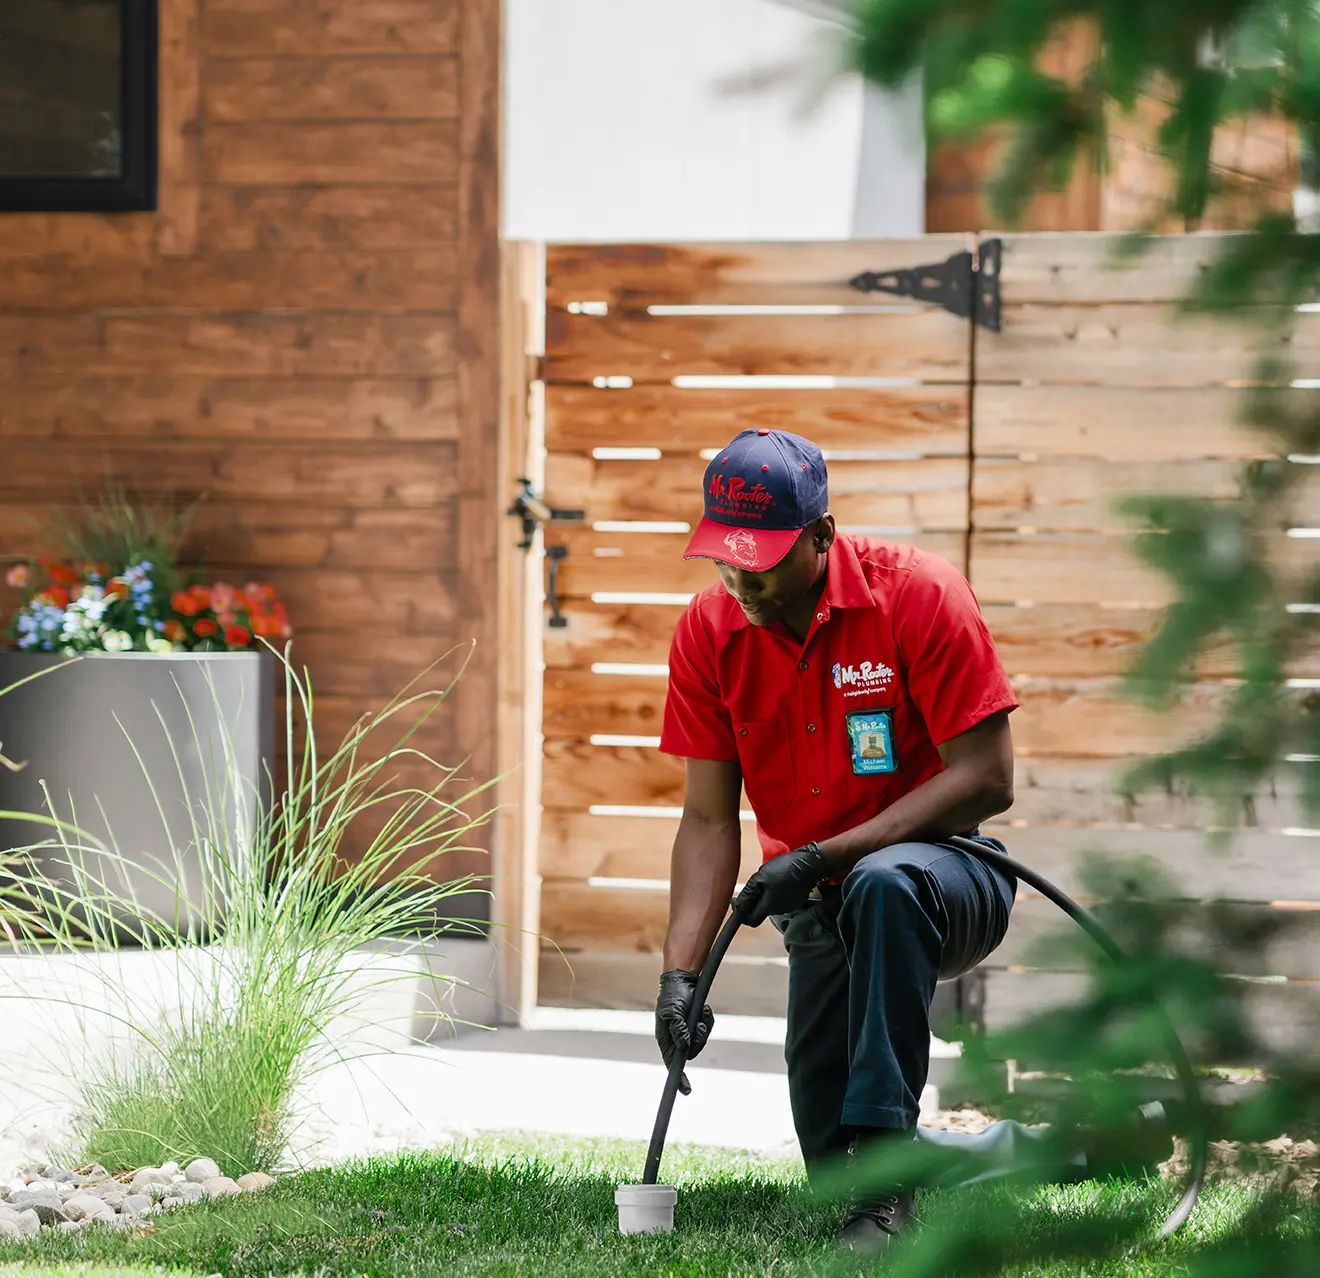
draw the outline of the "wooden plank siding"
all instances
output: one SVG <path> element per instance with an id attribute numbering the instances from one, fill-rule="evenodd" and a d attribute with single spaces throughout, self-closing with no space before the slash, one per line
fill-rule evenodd
<path id="1" fill-rule="evenodd" d="M 1003 838 L 1012 853 L 1070 891 L 1088 894 L 1087 860 L 1112 867 L 1134 857 L 1156 867 L 1176 895 L 1242 902 L 1261 919 L 1288 920 L 1303 906 L 1303 924 L 1258 956 L 1257 974 L 1310 981 L 1316 978 L 1314 905 L 1320 898 L 1320 839 L 1305 834 L 1316 823 L 1299 802 L 1304 763 L 1287 766 L 1266 794 L 1248 796 L 1156 792 L 1125 798 L 1115 791 L 1120 766 L 1196 735 L 1213 725 L 1238 669 L 1233 645 L 1221 640 L 1205 652 L 1179 709 L 1158 717 L 1100 695 L 1118 679 L 1159 623 L 1171 584 L 1134 555 L 1132 522 L 1116 506 L 1125 495 L 1170 492 L 1231 502 L 1239 496 L 1245 467 L 1260 460 L 1288 466 L 1238 420 L 1260 341 L 1247 315 L 1228 321 L 1179 318 L 1174 303 L 1223 248 L 1220 236 L 1190 235 L 1156 239 L 1136 258 L 1118 254 L 1118 237 L 1086 235 L 1004 236 L 1002 333 L 977 329 L 973 445 L 970 577 L 1023 705 L 1013 720 L 1019 756 L 1016 806 L 986 828 Z M 990 1027 L 1006 1027 L 1076 980 L 1057 971 L 1080 964 L 1034 948 L 1058 923 L 1053 906 L 1024 894 L 1005 942 L 987 963 L 986 1014 Z M 1273 566 L 1287 576 L 1315 569 L 1314 542 L 1287 533 L 1320 523 L 1320 467 L 1296 466 L 1298 485 L 1262 535 Z M 1308 352 L 1320 331 L 1301 315 L 1293 351 Z M 1320 673 L 1320 650 L 1301 654 L 1291 673 L 1306 678 Z M 1241 822 L 1244 832 L 1216 843 L 1211 830 Z M 1291 390 L 1302 410 L 1314 392 Z"/>
<path id="2" fill-rule="evenodd" d="M 97 491 L 107 477 L 147 496 L 206 497 L 184 548 L 185 558 L 228 580 L 269 579 L 287 602 L 295 634 L 293 659 L 310 667 L 323 747 L 446 653 L 429 686 L 444 687 L 467 658 L 462 697 L 430 717 L 415 744 L 478 779 L 494 774 L 494 601 L 488 588 L 508 497 L 494 465 L 499 403 L 498 155 L 499 3 L 486 0 L 161 0 L 160 209 L 139 215 L 25 214 L 0 219 L 0 563 L 46 550 L 37 527 L 48 508 Z M 445 870 L 486 873 L 486 853 L 454 853 Z"/>
<path id="3" fill-rule="evenodd" d="M 642 1006 L 640 989 L 653 987 L 667 906 L 668 864 L 683 787 L 683 764 L 657 752 L 668 649 L 682 601 L 716 580 L 709 562 L 682 560 L 689 529 L 702 513 L 701 481 L 709 456 L 741 429 L 780 429 L 802 433 L 828 450 L 832 509 L 841 526 L 920 545 L 965 567 L 968 526 L 968 388 L 970 335 L 967 323 L 932 306 L 850 288 L 849 279 L 866 270 L 917 266 L 969 248 L 966 236 L 900 241 L 762 245 L 554 245 L 547 247 L 545 379 L 547 496 L 555 506 L 584 511 L 583 526 L 550 525 L 545 544 L 565 548 L 555 586 L 567 625 L 544 631 L 542 806 L 542 998 L 586 1005 Z M 783 991 L 778 935 L 764 930 L 738 944 L 720 998 L 728 1010 L 783 1012 L 767 991 Z M 743 875 L 761 858 L 752 821 L 743 821 Z M 619 663 L 641 668 L 632 673 L 610 672 Z"/>

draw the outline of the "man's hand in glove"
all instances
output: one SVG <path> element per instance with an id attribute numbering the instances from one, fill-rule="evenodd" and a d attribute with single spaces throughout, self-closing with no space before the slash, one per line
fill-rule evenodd
<path id="1" fill-rule="evenodd" d="M 772 915 L 792 912 L 805 904 L 812 889 L 823 879 L 829 876 L 830 870 L 818 845 L 813 842 L 790 853 L 773 857 L 762 865 L 749 879 L 735 901 L 735 909 L 741 913 L 744 926 L 757 927 Z"/>
<path id="2" fill-rule="evenodd" d="M 661 976 L 655 1019 L 655 1035 L 667 1068 L 671 1065 L 675 1052 L 681 1050 L 689 1060 L 699 1054 L 709 1039 L 714 1023 L 714 1016 L 710 1005 L 703 1006 L 693 1037 L 689 1038 L 688 1023 L 699 978 L 696 974 L 682 969 L 672 969 Z M 692 1091 L 685 1072 L 681 1076 L 679 1087 L 682 1094 L 687 1095 Z"/>

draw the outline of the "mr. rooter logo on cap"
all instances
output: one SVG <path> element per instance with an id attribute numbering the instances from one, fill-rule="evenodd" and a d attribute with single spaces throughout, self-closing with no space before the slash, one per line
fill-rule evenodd
<path id="1" fill-rule="evenodd" d="M 705 473 L 705 511 L 685 553 L 685 558 L 709 558 L 751 571 L 766 571 L 783 559 L 806 527 L 815 523 L 828 509 L 828 483 L 822 452 L 810 441 L 787 432 L 762 429 L 743 431 L 712 459 Z"/>

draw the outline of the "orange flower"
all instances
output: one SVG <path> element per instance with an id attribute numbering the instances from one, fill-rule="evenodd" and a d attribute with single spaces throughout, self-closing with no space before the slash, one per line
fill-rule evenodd
<path id="1" fill-rule="evenodd" d="M 129 593 L 129 588 L 126 582 L 120 578 L 114 578 L 107 582 L 105 588 L 107 596 L 114 594 L 123 597 Z"/>
<path id="2" fill-rule="evenodd" d="M 206 617 L 202 617 L 193 623 L 193 631 L 196 636 L 200 638 L 205 638 L 213 636 L 218 633 L 218 625 L 211 619 Z"/>
<path id="3" fill-rule="evenodd" d="M 174 643 L 183 641 L 186 635 L 186 631 L 181 623 L 174 619 L 167 619 L 164 624 L 163 634 L 165 638 Z"/>
<path id="4" fill-rule="evenodd" d="M 194 616 L 206 606 L 204 602 L 199 603 L 191 592 L 177 592 L 171 596 L 171 606 L 180 614 L 186 616 Z"/>
<path id="5" fill-rule="evenodd" d="M 34 597 L 34 603 L 51 605 L 62 609 L 67 608 L 69 601 L 69 592 L 59 585 L 52 585 Z"/>
<path id="6" fill-rule="evenodd" d="M 52 562 L 46 569 L 55 585 L 68 588 L 80 583 L 80 579 L 78 573 L 60 564 Z"/>
<path id="7" fill-rule="evenodd" d="M 242 647 L 247 645 L 251 642 L 252 636 L 245 627 L 238 625 L 229 625 L 225 631 L 226 644 L 231 647 Z"/>

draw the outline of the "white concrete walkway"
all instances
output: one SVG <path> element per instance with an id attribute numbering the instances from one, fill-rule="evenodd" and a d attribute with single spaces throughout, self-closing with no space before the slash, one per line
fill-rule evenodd
<path id="1" fill-rule="evenodd" d="M 653 1042 L 651 1013 L 543 1011 L 530 1029 L 470 1030 L 446 1044 L 422 1046 L 334 1065 L 314 1079 L 298 1099 L 304 1120 L 291 1147 L 290 1162 L 307 1165 L 406 1148 L 440 1147 L 463 1135 L 492 1130 L 521 1130 L 648 1140 L 665 1075 Z M 771 1152 L 791 1152 L 795 1146 L 782 1060 L 784 1025 L 782 1019 L 720 1016 L 716 1038 L 691 1068 L 692 1096 L 678 1098 L 670 1131 L 671 1140 Z M 18 1163 L 50 1149 L 70 1131 L 71 1107 L 68 1098 L 31 1075 L 9 1079 L 0 1093 L 0 1177 L 7 1178 Z M 938 1102 L 932 1088 L 922 1100 L 931 1108 Z M 749 1110 L 757 1114 L 755 1125 L 745 1121 Z"/>

